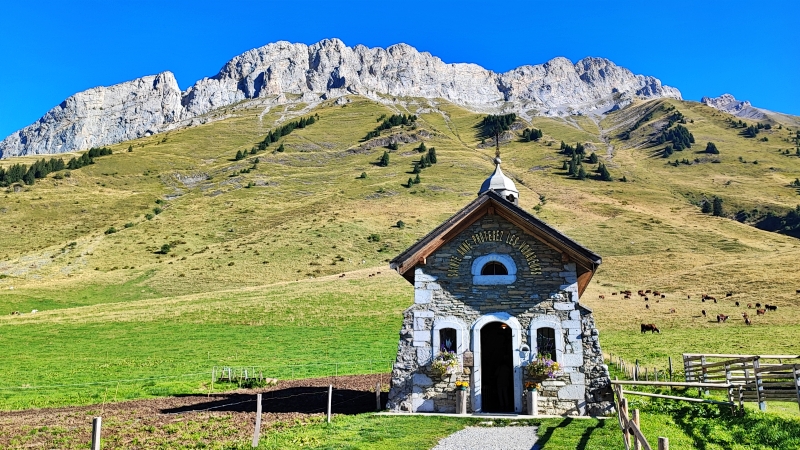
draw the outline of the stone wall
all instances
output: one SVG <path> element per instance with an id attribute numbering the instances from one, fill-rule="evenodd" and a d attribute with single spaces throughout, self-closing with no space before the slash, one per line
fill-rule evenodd
<path id="1" fill-rule="evenodd" d="M 485 216 L 457 236 L 427 258 L 427 264 L 415 267 L 415 305 L 405 311 L 397 359 L 394 367 L 388 407 L 393 410 L 451 412 L 455 409 L 455 380 L 470 381 L 471 398 L 470 411 L 476 402 L 474 372 L 464 366 L 458 375 L 443 379 L 431 373 L 430 364 L 434 355 L 435 323 L 445 320 L 459 329 L 459 358 L 465 349 L 473 349 L 472 327 L 479 318 L 491 313 L 508 313 L 519 327 L 520 344 L 530 346 L 530 356 L 535 356 L 535 336 L 530 336 L 532 322 L 555 329 L 560 346 L 556 359 L 563 365 L 563 375 L 544 382 L 540 397 L 540 412 L 550 414 L 597 414 L 608 410 L 609 379 L 607 369 L 603 363 L 591 311 L 578 305 L 576 268 L 574 263 L 563 262 L 561 254 L 525 233 L 514 225 L 497 216 Z M 473 274 L 473 261 L 491 254 L 500 255 L 501 262 L 517 267 L 515 275 L 504 279 L 507 284 L 474 284 L 482 281 Z M 522 371 L 526 361 L 521 359 L 515 370 Z M 522 395 L 521 384 L 516 393 Z"/>

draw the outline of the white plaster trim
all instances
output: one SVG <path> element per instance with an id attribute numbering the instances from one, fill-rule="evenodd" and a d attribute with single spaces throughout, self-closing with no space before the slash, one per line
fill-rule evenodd
<path id="1" fill-rule="evenodd" d="M 472 381 L 472 403 L 474 412 L 482 412 L 482 392 L 481 377 L 482 373 L 481 360 L 480 332 L 483 326 L 493 322 L 501 322 L 506 324 L 512 329 L 512 352 L 514 376 L 514 387 L 513 391 L 514 405 L 514 411 L 518 413 L 522 413 L 522 370 L 520 358 L 521 336 L 521 326 L 519 322 L 516 318 L 505 312 L 497 312 L 484 315 L 477 319 L 472 326 L 472 345 L 474 361 Z"/>
<path id="2" fill-rule="evenodd" d="M 434 319 L 432 334 L 433 357 L 435 358 L 440 353 L 440 335 L 439 330 L 446 328 L 452 328 L 456 330 L 456 335 L 457 345 L 456 352 L 460 357 L 469 347 L 469 335 L 467 332 L 467 326 L 462 320 L 453 316 L 441 318 Z"/>
<path id="3" fill-rule="evenodd" d="M 481 256 L 476 258 L 472 263 L 471 272 L 473 276 L 473 284 L 478 285 L 504 285 L 513 284 L 516 280 L 517 267 L 513 259 L 508 255 L 495 253 Z M 508 271 L 508 275 L 481 275 L 482 268 L 489 262 L 497 262 L 503 264 Z"/>
<path id="4" fill-rule="evenodd" d="M 565 344 L 564 341 L 564 336 L 561 319 L 555 315 L 540 315 L 532 318 L 529 328 L 529 338 L 531 350 L 531 358 L 535 358 L 538 353 L 537 340 L 537 330 L 540 328 L 551 328 L 554 330 L 556 351 L 555 360 L 563 365 Z"/>

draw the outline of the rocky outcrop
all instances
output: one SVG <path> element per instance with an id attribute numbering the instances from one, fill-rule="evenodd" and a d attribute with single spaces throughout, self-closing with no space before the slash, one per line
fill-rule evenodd
<path id="1" fill-rule="evenodd" d="M 726 112 L 738 117 L 759 120 L 765 118 L 766 114 L 759 109 L 752 106 L 749 101 L 738 101 L 730 94 L 727 93 L 715 98 L 703 97 L 700 102 L 721 111 Z"/>
<path id="2" fill-rule="evenodd" d="M 60 153 L 111 144 L 162 131 L 165 126 L 178 120 L 183 110 L 181 103 L 181 92 L 172 73 L 165 72 L 108 87 L 98 87 L 75 94 L 49 111 L 36 122 L 12 134 L 0 142 L 0 157 Z"/>
<path id="3" fill-rule="evenodd" d="M 285 99 L 284 93 L 300 94 L 306 103 L 352 94 L 385 101 L 387 97 L 440 98 L 476 111 L 505 111 L 556 116 L 572 114 L 600 113 L 626 106 L 635 97 L 681 97 L 678 90 L 661 84 L 656 78 L 634 74 L 606 59 L 586 58 L 575 64 L 564 58 L 556 58 L 544 64 L 521 67 L 500 75 L 474 64 L 448 64 L 426 52 L 421 52 L 403 43 L 386 48 L 348 47 L 337 38 L 310 45 L 277 42 L 244 53 L 232 59 L 214 77 L 201 79 L 181 94 L 172 73 L 166 72 L 109 87 L 94 88 L 74 95 L 33 124 L 0 141 L 0 157 L 28 154 L 58 153 L 114 143 L 181 126 L 191 119 L 219 108 L 247 99 L 270 98 Z"/>

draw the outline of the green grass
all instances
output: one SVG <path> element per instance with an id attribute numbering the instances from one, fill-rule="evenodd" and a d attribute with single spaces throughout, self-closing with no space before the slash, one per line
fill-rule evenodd
<path id="1" fill-rule="evenodd" d="M 345 107 L 328 102 L 315 109 L 321 121 L 284 138 L 285 153 L 264 152 L 233 162 L 237 150 L 248 150 L 284 120 L 294 120 L 301 105 L 264 111 L 245 102 L 209 114 L 210 123 L 114 145 L 115 153 L 60 180 L 50 177 L 20 191 L 0 191 L 0 344 L 5 350 L 0 357 L 0 409 L 98 403 L 113 387 L 117 400 L 209 390 L 205 375 L 119 385 L 113 380 L 204 373 L 216 365 L 265 365 L 286 378 L 286 364 L 389 359 L 395 352 L 402 311 L 412 303 L 412 287 L 388 269 L 386 262 L 469 202 L 492 167 L 493 149 L 479 149 L 475 126 L 482 116 L 447 103 L 408 99 L 435 110 L 419 115 L 418 129 L 433 133 L 425 145 L 436 147 L 439 163 L 423 171 L 421 185 L 405 188 L 418 143 L 402 144 L 385 169 L 374 164 L 385 149 L 357 150 L 361 137 L 374 128 L 379 115 L 397 112 L 371 101 L 356 98 Z M 503 170 L 516 180 L 522 206 L 604 257 L 604 262 L 581 300 L 594 311 L 604 351 L 665 368 L 667 355 L 676 360 L 682 352 L 791 353 L 800 322 L 796 265 L 800 252 L 797 240 L 730 220 L 701 214 L 695 203 L 704 196 L 721 196 L 726 212 L 793 208 L 800 198 L 788 184 L 800 175 L 800 158 L 779 154 L 778 149 L 795 148 L 788 141 L 790 120 L 768 132 L 769 143 L 745 138 L 727 125 L 724 114 L 694 102 L 659 100 L 632 105 L 596 123 L 586 117 L 536 118 L 528 125 L 543 129 L 545 138 L 535 143 L 512 142 L 502 146 Z M 671 157 L 693 159 L 709 140 L 720 149 L 720 162 L 671 167 L 646 141 L 663 114 L 657 114 L 624 142 L 615 137 L 656 103 L 675 107 L 685 115 L 698 144 Z M 628 183 L 571 180 L 563 174 L 558 146 L 561 141 L 590 143 L 616 179 L 626 176 Z M 754 326 L 745 327 L 733 302 L 778 304 L 779 313 L 756 318 Z M 609 293 L 626 289 L 659 289 L 668 296 L 646 311 L 641 300 L 625 301 Z M 699 310 L 732 315 L 728 324 L 710 323 Z M 639 335 L 641 322 L 659 324 L 662 335 Z M 9 387 L 99 383 L 103 384 L 43 390 Z M 594 426 L 571 424 L 561 431 L 581 434 Z M 701 292 L 723 299 L 716 305 L 698 302 Z M 0 161 L 1 165 L 33 162 L 32 157 Z M 614 146 L 613 158 L 607 158 L 605 138 Z M 158 253 L 165 243 L 173 244 L 168 255 Z M 148 220 L 156 205 L 164 211 Z M 353 371 L 378 370 L 364 365 Z"/>

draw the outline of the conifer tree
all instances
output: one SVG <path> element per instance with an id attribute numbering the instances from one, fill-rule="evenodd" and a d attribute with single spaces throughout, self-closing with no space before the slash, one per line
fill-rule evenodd
<path id="1" fill-rule="evenodd" d="M 414 180 L 414 184 L 419 184 L 421 181 L 419 174 L 417 174 Z"/>
<path id="2" fill-rule="evenodd" d="M 711 154 L 719 154 L 719 151 L 713 142 L 708 142 L 706 147 L 705 152 Z"/>
<path id="3" fill-rule="evenodd" d="M 723 214 L 722 203 L 723 203 L 722 199 L 718 197 L 714 197 L 713 202 L 713 207 L 712 214 L 715 216 L 722 216 Z"/>
<path id="4" fill-rule="evenodd" d="M 435 149 L 436 148 L 432 147 L 428 150 L 428 154 L 429 160 L 431 164 L 435 164 L 437 163 L 437 159 Z"/>
<path id="5" fill-rule="evenodd" d="M 578 177 L 579 180 L 585 180 L 587 176 L 585 169 L 584 170 L 583 166 L 580 166 L 577 177 Z"/>
<path id="6" fill-rule="evenodd" d="M 598 158 L 596 154 L 597 153 L 592 152 L 589 157 L 588 159 L 589 163 L 594 164 L 595 164 L 598 162 Z"/>
<path id="7" fill-rule="evenodd" d="M 701 212 L 707 214 L 712 212 L 712 207 L 711 203 L 707 199 L 703 199 L 701 203 Z"/>
<path id="8" fill-rule="evenodd" d="M 406 187 L 410 188 L 414 184 L 414 180 L 411 178 L 409 178 L 407 182 L 407 183 Z"/>
<path id="9" fill-rule="evenodd" d="M 379 165 L 382 167 L 388 167 L 389 163 L 389 153 L 386 151 L 385 150 L 380 160 Z"/>

